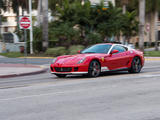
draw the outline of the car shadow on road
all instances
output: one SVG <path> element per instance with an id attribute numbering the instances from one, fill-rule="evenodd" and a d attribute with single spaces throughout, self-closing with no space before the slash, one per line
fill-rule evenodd
<path id="1" fill-rule="evenodd" d="M 123 75 L 130 74 L 126 71 L 120 71 L 114 72 L 116 71 L 112 72 L 109 72 L 101 73 L 100 76 L 96 77 L 98 78 L 101 77 L 114 76 Z M 86 75 L 66 75 L 68 76 L 64 78 L 60 78 L 56 77 L 56 79 L 82 79 L 85 78 L 83 79 L 88 78 L 86 79 L 91 78 L 93 78 Z"/>

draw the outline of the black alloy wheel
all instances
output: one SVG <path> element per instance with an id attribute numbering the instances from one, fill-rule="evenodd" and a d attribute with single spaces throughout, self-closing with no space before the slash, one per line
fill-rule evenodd
<path id="1" fill-rule="evenodd" d="M 88 72 L 89 77 L 95 77 L 99 76 L 101 71 L 101 67 L 99 62 L 95 60 L 94 60 L 90 63 L 89 67 Z"/>
<path id="2" fill-rule="evenodd" d="M 66 77 L 66 74 L 55 74 L 57 77 L 62 78 Z"/>
<path id="3" fill-rule="evenodd" d="M 142 66 L 141 61 L 139 57 L 134 57 L 136 58 L 133 58 L 132 62 L 131 67 L 128 71 L 128 72 L 133 73 L 139 73 L 141 70 Z"/>

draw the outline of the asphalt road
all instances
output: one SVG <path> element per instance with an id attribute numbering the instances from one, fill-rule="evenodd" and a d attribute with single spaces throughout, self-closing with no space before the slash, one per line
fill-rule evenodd
<path id="1" fill-rule="evenodd" d="M 125 72 L 106 73 L 96 78 L 88 78 L 80 76 L 69 76 L 66 78 L 58 78 L 48 72 L 43 74 L 21 77 L 2 79 L 0 79 L 0 120 L 160 120 L 160 61 L 150 61 L 145 63 L 145 67 L 140 74 L 129 74 Z"/>

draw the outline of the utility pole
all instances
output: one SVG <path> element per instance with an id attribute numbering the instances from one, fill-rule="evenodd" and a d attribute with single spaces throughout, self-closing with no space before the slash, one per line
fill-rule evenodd
<path id="1" fill-rule="evenodd" d="M 43 31 L 42 35 L 43 33 L 43 43 L 42 44 L 44 53 L 47 49 L 48 47 L 48 0 L 42 0 L 42 9 L 43 13 L 42 11 L 43 15 L 43 22 L 42 27 Z"/>
<path id="2" fill-rule="evenodd" d="M 140 21 L 139 28 L 139 49 L 142 51 L 144 51 L 144 40 L 145 28 L 144 24 L 145 26 L 145 0 L 139 0 L 139 23 Z"/>

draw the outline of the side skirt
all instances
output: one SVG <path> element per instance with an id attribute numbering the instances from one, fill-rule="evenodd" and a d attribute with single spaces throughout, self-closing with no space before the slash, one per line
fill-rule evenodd
<path id="1" fill-rule="evenodd" d="M 105 71 L 101 71 L 102 73 L 105 72 L 109 72 L 122 71 L 126 71 L 130 69 L 126 67 L 118 69 L 117 69 Z"/>

